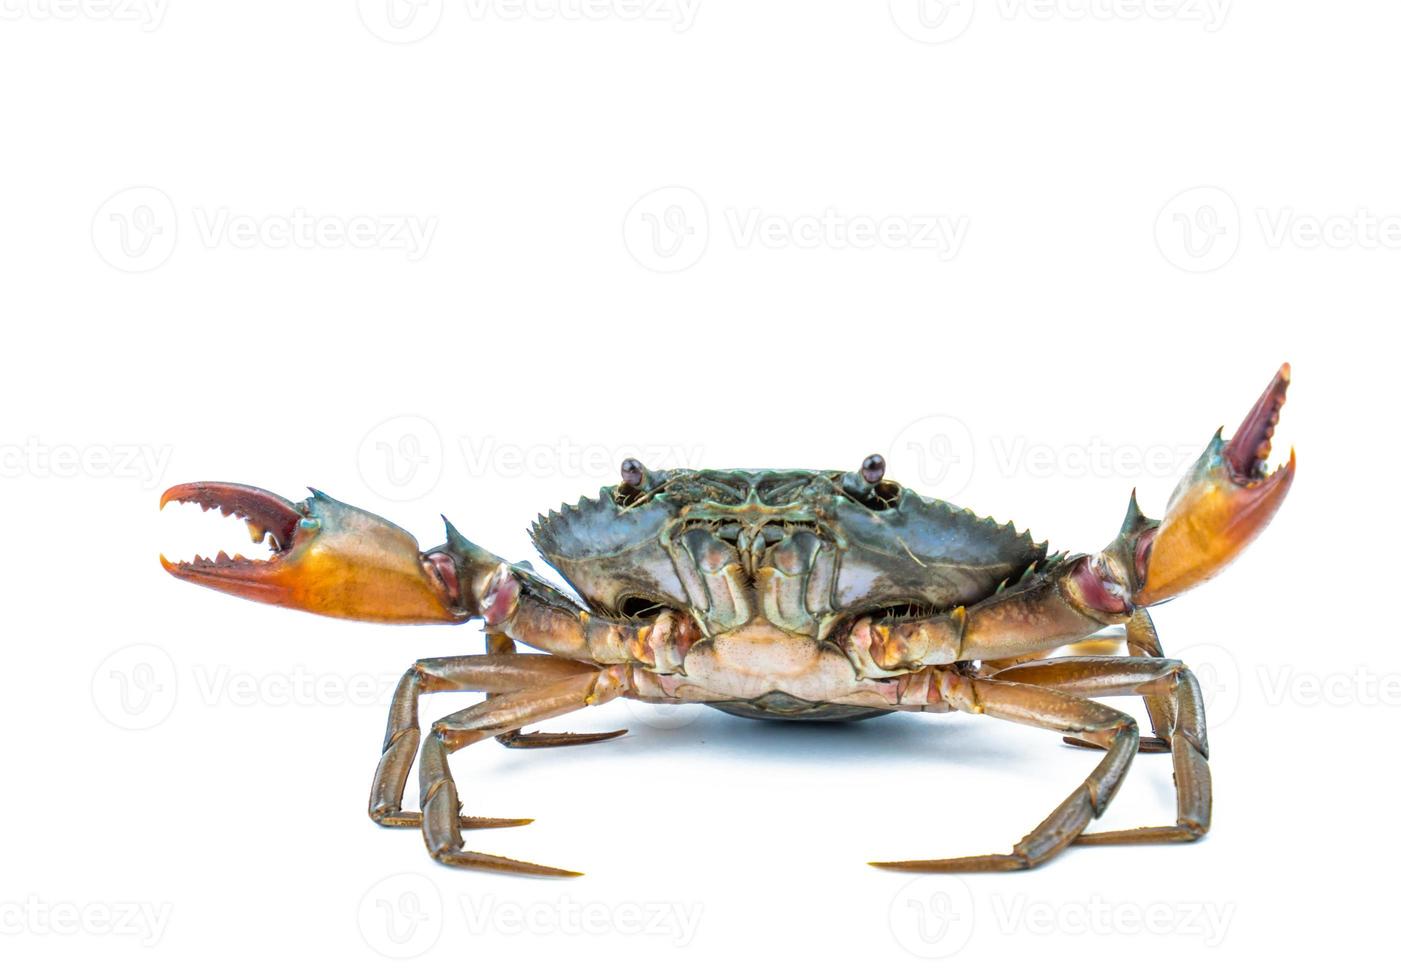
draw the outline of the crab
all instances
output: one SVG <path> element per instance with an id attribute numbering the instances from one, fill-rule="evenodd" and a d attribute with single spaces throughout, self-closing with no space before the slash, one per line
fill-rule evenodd
<path id="1" fill-rule="evenodd" d="M 541 875 L 577 873 L 465 849 L 463 831 L 529 822 L 462 815 L 448 755 L 491 737 L 512 748 L 574 746 L 625 733 L 523 733 L 523 727 L 621 697 L 659 704 L 699 703 L 746 718 L 851 722 L 893 712 L 967 712 L 1051 730 L 1071 744 L 1103 752 L 1093 769 L 1059 806 L 1003 854 L 871 863 L 901 872 L 965 872 L 1033 869 L 1074 845 L 1189 842 L 1207 833 L 1212 815 L 1207 732 L 1201 690 L 1186 664 L 1166 658 L 1147 609 L 1209 578 L 1235 557 L 1270 521 L 1292 485 L 1296 458 L 1268 472 L 1270 445 L 1291 374 L 1284 364 L 1228 441 L 1218 431 L 1173 493 L 1162 521 L 1143 516 L 1133 495 L 1118 535 L 1097 554 L 1051 553 L 1029 535 L 888 480 L 883 458 L 873 454 L 856 470 L 650 470 L 634 459 L 623 462 L 619 484 L 536 519 L 531 540 L 578 598 L 535 573 L 528 562 L 507 562 L 466 539 L 446 519 L 446 542 L 425 552 L 405 529 L 317 491 L 299 504 L 256 487 L 222 482 L 185 483 L 168 489 L 160 502 L 190 502 L 245 520 L 254 541 L 271 544 L 267 559 L 220 556 L 161 564 L 176 578 L 256 601 L 337 617 L 385 623 L 484 623 L 486 653 L 418 660 L 396 686 L 368 808 L 371 819 L 385 827 L 418 827 L 433 860 L 455 867 Z M 1139 751 L 1171 753 L 1176 795 L 1175 819 L 1157 827 L 1085 832 L 1105 811 Z M 420 695 L 444 691 L 485 693 L 485 699 L 437 720 L 423 737 L 417 709 Z M 1097 699 L 1141 696 L 1153 734 L 1141 736 L 1134 716 Z M 405 783 L 418 756 L 420 809 L 404 808 Z"/>

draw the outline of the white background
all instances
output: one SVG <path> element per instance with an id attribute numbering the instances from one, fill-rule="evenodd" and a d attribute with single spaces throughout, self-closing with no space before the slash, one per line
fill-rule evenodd
<path id="1" fill-rule="evenodd" d="M 1381 4 L 1110 2 L 883 3 L 633 4 L 624 0 L 319 4 L 4 1 L 1 34 L 3 401 L 6 795 L 0 811 L 0 955 L 8 972 L 177 976 L 314 969 L 327 975 L 712 976 L 739 968 L 869 977 L 914 970 L 1171 975 L 1274 967 L 1349 972 L 1390 950 L 1400 675 L 1377 584 L 1392 576 L 1395 281 L 1400 254 L 1395 46 L 1401 13 Z M 617 463 L 848 467 L 881 450 L 896 480 L 1031 529 L 1057 547 L 1095 550 L 1116 532 L 1131 487 L 1152 515 L 1217 424 L 1234 425 L 1284 358 L 1296 377 L 1275 452 L 1300 448 L 1295 490 L 1267 534 L 1221 578 L 1156 613 L 1166 649 L 1199 669 L 1210 699 L 1217 822 L 1197 846 L 1077 850 L 1030 874 L 942 879 L 877 872 L 862 862 L 1002 851 L 1040 820 L 1095 762 L 1048 734 L 982 718 L 890 717 L 846 727 L 767 726 L 697 709 L 664 715 L 616 702 L 558 727 L 632 730 L 604 745 L 523 754 L 488 743 L 453 757 L 468 812 L 539 820 L 470 837 L 472 847 L 588 871 L 565 882 L 454 872 L 430 862 L 416 832 L 379 830 L 363 814 L 391 683 L 414 658 L 479 650 L 478 630 L 360 626 L 254 605 L 171 581 L 155 558 L 237 544 L 239 527 L 155 508 L 161 487 L 190 479 L 245 480 L 298 498 L 308 482 L 439 542 L 441 511 L 484 547 L 520 559 L 534 514 L 614 481 Z M 1099 829 L 1170 819 L 1170 765 L 1142 756 Z M 446 714 L 471 698 L 434 696 L 424 714 Z"/>

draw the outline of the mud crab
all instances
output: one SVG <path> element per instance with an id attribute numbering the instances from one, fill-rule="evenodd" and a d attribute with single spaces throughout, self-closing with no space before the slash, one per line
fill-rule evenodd
<path id="1" fill-rule="evenodd" d="M 423 552 L 409 532 L 317 491 L 300 504 L 248 485 L 191 482 L 167 489 L 160 502 L 193 502 L 245 520 L 255 542 L 271 536 L 267 560 L 220 557 L 162 565 L 178 579 L 263 602 L 357 620 L 402 623 L 484 622 L 486 653 L 421 660 L 408 669 L 395 691 L 369 803 L 370 818 L 386 827 L 419 827 L 432 858 L 451 866 L 545 875 L 571 872 L 464 849 L 462 831 L 526 822 L 462 816 L 448 754 L 493 736 L 510 748 L 576 745 L 621 735 L 522 733 L 522 727 L 620 697 L 664 704 L 698 702 L 739 715 L 767 719 L 856 720 L 893 711 L 968 712 L 1044 728 L 1105 754 L 1079 786 L 1006 854 L 876 863 L 882 868 L 923 872 L 972 872 L 1034 868 L 1071 845 L 1192 841 L 1206 833 L 1212 816 L 1207 734 L 1199 686 L 1185 664 L 1165 658 L 1147 610 L 1217 573 L 1269 522 L 1292 485 L 1295 459 L 1267 474 L 1270 443 L 1290 379 L 1286 363 L 1227 442 L 1219 430 L 1174 492 L 1161 522 L 1144 517 L 1132 496 L 1119 534 L 1098 554 L 1051 554 L 1029 536 L 887 480 L 883 458 L 872 455 L 855 471 L 651 470 L 628 459 L 617 485 L 539 518 L 530 531 L 537 549 L 582 598 L 578 601 L 519 562 L 507 562 L 466 539 L 446 520 L 446 543 Z M 1089 821 L 1102 815 L 1139 752 L 1171 752 L 1176 788 L 1176 820 L 1161 826 L 1086 834 Z M 437 720 L 421 743 L 417 698 L 438 691 L 485 691 L 485 700 Z M 1153 735 L 1141 737 L 1134 717 L 1091 698 L 1143 696 Z M 420 811 L 405 810 L 402 800 L 416 752 L 419 760 Z M 1111 655 L 1098 634 L 1120 626 L 1130 657 Z M 517 641 L 544 653 L 517 653 Z"/>

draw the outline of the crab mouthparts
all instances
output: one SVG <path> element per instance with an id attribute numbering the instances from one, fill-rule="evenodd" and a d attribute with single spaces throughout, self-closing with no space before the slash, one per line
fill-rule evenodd
<path id="1" fill-rule="evenodd" d="M 259 488 L 238 484 L 210 482 L 198 482 L 177 485 L 167 490 L 159 500 L 162 509 L 170 502 L 198 504 L 204 512 L 217 508 L 224 516 L 238 518 L 245 522 L 252 542 L 257 545 L 270 538 L 271 553 L 267 559 L 250 559 L 239 555 L 232 558 L 222 551 L 213 559 L 197 555 L 190 561 L 171 562 L 162 554 L 161 563 L 168 571 L 198 569 L 205 570 L 226 568 L 231 569 L 268 565 L 290 550 L 299 527 L 307 515 L 305 509 L 278 495 Z"/>
<path id="2" fill-rule="evenodd" d="M 1246 487 L 1269 476 L 1267 464 L 1273 435 L 1286 399 L 1286 394 L 1290 379 L 1290 365 L 1285 362 L 1239 426 L 1222 453 L 1233 482 Z"/>

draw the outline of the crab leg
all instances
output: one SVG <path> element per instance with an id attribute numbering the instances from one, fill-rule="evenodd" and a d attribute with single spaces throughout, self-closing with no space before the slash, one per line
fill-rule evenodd
<path id="1" fill-rule="evenodd" d="M 587 666 L 543 655 L 519 655 L 511 652 L 419 660 L 406 671 L 397 687 L 390 708 L 382 756 L 375 775 L 369 805 L 369 815 L 379 825 L 391 827 L 420 827 L 420 813 L 402 811 L 403 794 L 420 738 L 418 703 L 420 695 L 438 692 L 486 691 L 488 696 L 547 686 L 560 680 L 596 672 Z M 460 825 L 465 829 L 521 825 L 529 820 L 470 817 L 460 817 Z M 622 732 L 615 732 L 576 737 L 593 741 L 614 737 Z"/>
<path id="2" fill-rule="evenodd" d="M 1055 650 L 1050 650 L 1009 661 L 991 661 L 982 665 L 983 676 L 1015 679 L 1009 671 L 1024 664 L 1077 657 L 1103 657 L 1116 653 L 1122 642 L 1130 656 L 1159 658 L 1163 655 L 1156 631 L 1147 609 L 1137 609 L 1126 625 L 1126 633 L 1122 637 L 1111 635 L 1098 636 Z M 1162 696 L 1145 695 L 1144 700 L 1154 735 L 1140 738 L 1140 751 L 1156 753 L 1170 751 L 1169 731 L 1172 723 L 1172 709 Z M 1067 736 L 1066 743 L 1082 747 L 1098 747 Z"/>
<path id="3" fill-rule="evenodd" d="M 589 670 L 543 686 L 506 693 L 440 719 L 423 742 L 420 760 L 420 783 L 424 841 L 433 859 L 451 866 L 536 875 L 573 876 L 579 873 L 525 862 L 499 856 L 463 850 L 458 816 L 459 808 L 458 793 L 447 763 L 448 754 L 481 740 L 584 707 L 607 702 L 631 688 L 628 666 L 616 666 L 598 670 Z"/>
<path id="4" fill-rule="evenodd" d="M 1141 739 L 1140 751 L 1168 751 L 1171 747 L 1171 732 L 1175 711 L 1168 698 L 1154 694 L 1144 696 L 1144 703 L 1154 735 L 1151 747 L 1149 738 Z M 1127 646 L 1131 656 L 1161 659 L 1163 654 L 1156 629 L 1146 608 L 1135 609 L 1127 625 Z"/>
<path id="5" fill-rule="evenodd" d="M 563 747 L 601 742 L 626 734 L 626 729 L 597 733 L 551 733 L 537 732 L 524 734 L 518 729 L 495 736 L 497 741 L 508 748 L 532 748 Z M 488 632 L 485 636 L 488 654 L 513 654 L 517 653 L 514 641 L 503 634 Z M 498 693 L 488 693 L 487 698 L 498 696 Z"/>
<path id="6" fill-rule="evenodd" d="M 981 676 L 991 677 L 1004 670 L 1027 663 L 1070 656 L 1104 656 L 1118 654 L 1127 647 L 1126 633 L 1122 631 L 1105 631 L 1076 642 L 1057 647 L 1048 648 L 1012 658 L 979 661 L 978 672 Z"/>
<path id="7" fill-rule="evenodd" d="M 1178 816 L 1174 825 L 1080 835 L 1076 844 L 1194 841 L 1204 835 L 1210 827 L 1211 791 L 1206 724 L 1200 689 L 1194 675 L 1180 661 L 1160 659 L 1152 660 L 1098 657 L 1049 660 L 1013 668 L 999 674 L 997 678 L 1051 688 L 1070 694 L 1091 697 L 1104 697 L 1141 695 L 1163 705 L 1171 715 L 1167 731 L 1173 757 Z M 1073 744 L 1102 747 L 1086 741 L 1075 740 Z"/>
<path id="8" fill-rule="evenodd" d="M 1092 819 L 1101 815 L 1111 801 L 1131 763 L 1138 746 L 1138 727 L 1132 716 L 1096 702 L 1050 688 L 1004 680 L 967 677 L 950 672 L 940 690 L 945 700 L 957 710 L 994 717 L 1086 738 L 1107 750 L 1106 755 L 1077 789 L 1007 853 L 958 858 L 871 863 L 878 868 L 902 871 L 956 873 L 1029 869 L 1050 859 L 1078 838 Z"/>

